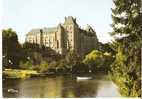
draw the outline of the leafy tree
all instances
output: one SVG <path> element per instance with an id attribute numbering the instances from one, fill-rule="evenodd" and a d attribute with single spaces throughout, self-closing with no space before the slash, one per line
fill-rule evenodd
<path id="1" fill-rule="evenodd" d="M 99 51 L 103 52 L 103 53 L 107 52 L 110 53 L 115 54 L 114 50 L 111 48 L 111 43 L 104 43 L 104 44 L 100 42 L 99 45 L 100 49 L 99 47 Z"/>
<path id="2" fill-rule="evenodd" d="M 43 46 L 36 44 L 34 44 L 26 42 L 22 45 L 23 50 L 23 54 L 25 57 L 25 61 L 27 61 L 27 58 L 31 58 L 29 59 L 33 61 L 33 64 L 37 65 L 35 64 L 41 64 L 39 63 L 43 61 L 43 60 L 48 62 L 55 61 L 60 59 L 61 55 L 57 54 L 55 51 L 48 47 Z"/>
<path id="3" fill-rule="evenodd" d="M 20 68 L 24 69 L 28 69 L 33 70 L 33 65 L 31 61 L 27 61 L 23 63 L 21 60 L 20 64 Z"/>
<path id="4" fill-rule="evenodd" d="M 141 0 L 113 0 L 115 6 L 116 7 L 112 8 L 112 16 L 113 22 L 112 26 L 113 28 L 113 32 L 111 32 L 111 35 L 115 37 L 115 40 L 112 45 L 112 48 L 115 50 L 116 54 L 114 63 L 112 65 L 112 71 L 111 71 L 113 76 L 112 76 L 114 81 L 119 85 L 121 93 L 126 96 L 135 96 L 140 97 L 141 93 L 141 84 L 140 61 L 141 60 L 140 56 L 141 52 L 140 52 L 142 41 L 142 10 L 142 4 Z"/>
<path id="5" fill-rule="evenodd" d="M 49 66 L 50 65 L 46 62 L 44 61 L 43 60 L 37 68 L 39 68 L 39 72 L 43 72 L 48 70 Z"/>
<path id="6" fill-rule="evenodd" d="M 60 68 L 65 69 L 67 65 L 67 63 L 65 59 L 61 59 L 58 63 L 58 68 Z"/>
<path id="7" fill-rule="evenodd" d="M 84 60 L 83 61 L 85 64 L 89 66 L 89 67 L 92 71 L 93 72 L 97 72 L 99 71 L 102 72 L 100 71 L 107 72 L 110 66 L 110 65 L 112 62 L 113 61 L 110 53 L 106 52 L 104 53 L 100 51 L 96 50 L 93 50 L 92 52 L 87 55 L 86 56 Z"/>
<path id="8" fill-rule="evenodd" d="M 58 62 L 54 61 L 52 61 L 51 63 L 50 61 L 49 68 L 52 69 L 56 69 L 57 65 L 58 67 Z"/>
<path id="9" fill-rule="evenodd" d="M 21 60 L 20 51 L 21 48 L 20 45 L 18 42 L 18 38 L 16 32 L 14 31 L 10 28 L 8 29 L 2 30 L 2 37 L 3 51 L 3 66 L 6 67 L 13 68 L 17 68 L 19 64 L 20 58 Z"/>
<path id="10" fill-rule="evenodd" d="M 81 58 L 80 58 L 78 54 L 77 56 L 77 54 L 74 50 L 70 50 L 65 57 L 65 59 L 67 63 L 67 68 L 72 68 L 77 65 L 81 62 Z"/>

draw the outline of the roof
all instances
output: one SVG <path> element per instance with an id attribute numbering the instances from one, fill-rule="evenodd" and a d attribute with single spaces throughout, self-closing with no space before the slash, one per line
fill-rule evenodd
<path id="1" fill-rule="evenodd" d="M 87 36 L 95 36 L 95 32 L 88 31 L 83 29 L 79 28 L 80 33 L 81 33 Z"/>
<path id="2" fill-rule="evenodd" d="M 40 32 L 41 29 L 39 28 L 34 28 L 36 29 L 33 29 L 29 32 Z"/>
<path id="3" fill-rule="evenodd" d="M 38 33 L 40 33 L 42 29 L 43 32 L 49 33 L 53 33 L 57 31 L 58 30 L 57 27 L 50 27 L 52 28 L 47 28 L 39 29 L 41 28 L 32 29 L 27 35 Z"/>
<path id="4" fill-rule="evenodd" d="M 42 32 L 50 33 L 57 32 L 58 28 L 56 27 L 52 27 L 50 28 L 45 28 L 41 29 L 44 31 Z"/>
<path id="5" fill-rule="evenodd" d="M 85 30 L 89 32 L 94 32 L 94 31 L 90 25 L 87 25 L 86 29 Z"/>
<path id="6" fill-rule="evenodd" d="M 41 28 L 40 30 L 40 28 L 36 28 L 31 30 L 28 32 L 29 33 L 25 35 L 31 35 L 36 33 L 40 33 Z"/>

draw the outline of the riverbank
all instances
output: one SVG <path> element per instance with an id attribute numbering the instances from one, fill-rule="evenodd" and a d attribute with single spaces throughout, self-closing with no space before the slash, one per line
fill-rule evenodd
<path id="1" fill-rule="evenodd" d="M 5 69 L 3 72 L 3 77 L 6 78 L 19 78 L 24 79 L 29 78 L 33 76 L 39 76 L 39 73 L 37 71 L 33 70 L 29 70 L 15 69 Z"/>
<path id="2" fill-rule="evenodd" d="M 5 69 L 3 72 L 3 76 L 4 78 L 15 79 L 25 79 L 33 77 L 42 77 L 53 76 L 66 75 L 70 75 L 82 77 L 88 77 L 92 75 L 97 75 L 95 74 L 99 75 L 97 74 L 105 75 L 103 74 L 108 75 L 105 73 L 101 73 L 103 72 L 99 73 L 98 72 L 94 73 L 86 72 L 77 73 L 65 72 L 67 73 L 63 72 L 55 72 L 51 71 L 53 72 L 49 71 L 51 72 L 39 73 L 39 72 L 34 70 L 30 70 L 16 69 Z"/>

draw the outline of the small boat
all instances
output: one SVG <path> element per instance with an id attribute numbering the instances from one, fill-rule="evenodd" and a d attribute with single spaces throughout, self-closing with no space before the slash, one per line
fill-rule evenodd
<path id="1" fill-rule="evenodd" d="M 77 80 L 87 80 L 91 79 L 91 77 L 77 77 Z"/>
<path id="2" fill-rule="evenodd" d="M 11 93 L 18 93 L 18 90 L 14 89 L 8 89 L 8 92 Z"/>

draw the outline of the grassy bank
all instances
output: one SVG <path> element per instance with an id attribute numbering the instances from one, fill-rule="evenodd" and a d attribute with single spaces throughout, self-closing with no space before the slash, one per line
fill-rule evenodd
<path id="1" fill-rule="evenodd" d="M 23 79 L 28 78 L 32 76 L 38 76 L 39 75 L 37 71 L 33 70 L 28 70 L 14 69 L 5 69 L 3 72 L 3 76 L 6 78 L 19 78 Z"/>

